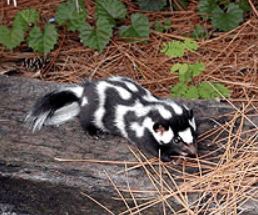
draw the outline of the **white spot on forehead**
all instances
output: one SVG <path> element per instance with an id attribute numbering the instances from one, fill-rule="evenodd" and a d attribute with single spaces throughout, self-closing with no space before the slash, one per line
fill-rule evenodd
<path id="1" fill-rule="evenodd" d="M 88 104 L 88 100 L 86 96 L 85 95 L 82 99 L 81 105 L 82 107 Z"/>
<path id="2" fill-rule="evenodd" d="M 194 116 L 191 120 L 189 120 L 190 127 L 191 126 L 194 130 L 195 132 L 196 130 L 196 124 Z"/>
<path id="3" fill-rule="evenodd" d="M 193 143 L 193 138 L 192 133 L 190 128 L 185 129 L 184 131 L 178 132 L 179 135 L 184 143 L 190 144 Z"/>

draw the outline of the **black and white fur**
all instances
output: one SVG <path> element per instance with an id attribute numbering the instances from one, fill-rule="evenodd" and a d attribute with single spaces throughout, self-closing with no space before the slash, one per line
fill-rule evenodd
<path id="1" fill-rule="evenodd" d="M 43 125 L 59 125 L 77 116 L 79 116 L 82 127 L 93 135 L 99 130 L 112 134 L 122 136 L 138 146 L 147 150 L 155 156 L 159 156 L 159 149 L 161 152 L 161 159 L 164 161 L 170 161 L 173 154 L 179 154 L 184 156 L 196 154 L 196 147 L 195 143 L 196 135 L 196 125 L 192 110 L 189 110 L 185 105 L 181 105 L 169 99 L 162 99 L 153 95 L 147 90 L 132 80 L 126 77 L 115 76 L 104 80 L 85 82 L 83 86 L 66 87 L 47 94 L 42 98 L 37 101 L 33 108 L 27 116 L 26 120 L 30 125 L 34 131 L 41 129 Z"/>

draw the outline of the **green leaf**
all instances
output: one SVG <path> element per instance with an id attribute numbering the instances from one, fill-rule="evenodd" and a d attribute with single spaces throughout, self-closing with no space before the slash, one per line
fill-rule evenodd
<path id="1" fill-rule="evenodd" d="M 201 18 L 206 19 L 211 16 L 211 15 L 213 11 L 218 5 L 217 6 L 218 1 L 216 0 L 199 0 L 198 7 L 198 13 L 203 17 Z"/>
<path id="2" fill-rule="evenodd" d="M 191 77 L 191 72 L 189 70 L 189 64 L 185 63 L 177 63 L 173 65 L 171 69 L 171 72 L 177 72 L 178 70 L 179 76 L 179 81 L 182 82 L 186 82 L 191 80 L 192 76 Z"/>
<path id="3" fill-rule="evenodd" d="M 96 23 L 96 27 L 93 27 L 87 24 L 80 28 L 80 38 L 82 42 L 84 45 L 94 49 L 96 49 L 101 52 L 109 42 L 112 36 L 112 26 L 113 26 L 108 20 L 99 18 Z"/>
<path id="4" fill-rule="evenodd" d="M 57 31 L 54 25 L 50 24 L 47 24 L 45 27 L 44 31 L 42 33 L 39 27 L 35 26 L 31 31 L 28 38 L 28 43 L 29 47 L 33 48 L 34 52 L 35 51 L 41 52 L 45 54 L 49 52 L 53 49 L 55 44 L 57 43 L 58 35 Z"/>
<path id="5" fill-rule="evenodd" d="M 15 28 L 18 27 L 22 27 L 23 31 L 27 31 L 29 26 L 36 23 L 38 21 L 39 17 L 39 13 L 34 9 L 26 9 L 17 13 L 14 19 L 13 27 Z"/>
<path id="6" fill-rule="evenodd" d="M 202 63 L 196 63 L 192 64 L 189 64 L 189 69 L 191 72 L 192 77 L 195 77 L 203 73 L 205 69 L 205 65 Z"/>
<path id="7" fill-rule="evenodd" d="M 214 87 L 215 88 L 220 92 L 223 96 L 228 97 L 230 96 L 231 92 L 229 89 L 222 84 L 220 83 L 212 83 L 212 84 Z M 221 97 L 221 96 L 218 92 L 218 96 Z"/>
<path id="8" fill-rule="evenodd" d="M 152 11 L 159 11 L 161 10 L 166 6 L 167 2 L 166 0 L 137 0 L 137 4 L 138 4 L 141 10 Z"/>
<path id="9" fill-rule="evenodd" d="M 197 42 L 191 39 L 186 39 L 184 42 L 184 48 L 190 51 L 196 51 L 198 49 L 198 45 Z"/>
<path id="10" fill-rule="evenodd" d="M 185 83 L 181 83 L 181 82 L 177 84 L 172 87 L 171 90 L 172 95 L 176 97 L 184 97 L 186 94 L 188 90 L 188 88 L 186 84 Z"/>
<path id="11" fill-rule="evenodd" d="M 11 49 L 12 49 L 18 46 L 24 39 L 24 33 L 22 27 L 16 26 L 15 28 L 9 29 L 5 26 L 0 26 L 0 43 L 6 47 L 6 48 Z"/>
<path id="12" fill-rule="evenodd" d="M 115 24 L 115 19 L 119 19 L 121 20 L 125 19 L 125 18 L 127 14 L 127 9 L 123 3 L 119 0 L 104 0 L 106 1 L 101 0 L 97 0 L 96 5 L 96 14 L 98 18 L 105 18 L 109 20 L 111 24 Z"/>
<path id="13" fill-rule="evenodd" d="M 140 38 L 147 38 L 149 37 L 150 29 L 149 21 L 147 17 L 142 14 L 136 13 L 131 15 L 131 25 L 129 26 L 122 26 L 120 29 L 119 33 L 121 37 Z"/>
<path id="14" fill-rule="evenodd" d="M 189 86 L 184 96 L 184 98 L 191 99 L 198 99 L 199 97 L 199 93 L 198 88 L 194 86 L 190 86 L 190 88 Z"/>
<path id="15" fill-rule="evenodd" d="M 191 39 L 186 39 L 186 40 L 182 42 L 180 41 L 174 41 L 174 40 L 170 42 L 164 44 L 162 49 L 161 52 L 170 57 L 180 57 L 184 56 L 184 54 L 186 50 L 190 51 L 194 51 L 198 49 L 198 45 L 197 42 Z"/>
<path id="16" fill-rule="evenodd" d="M 185 48 L 182 42 L 180 41 L 172 41 L 164 44 L 162 49 L 161 52 L 170 57 L 180 57 L 184 56 L 184 54 Z"/>
<path id="17" fill-rule="evenodd" d="M 74 31 L 79 30 L 81 26 L 83 26 L 85 23 L 85 19 L 87 15 L 87 13 L 84 5 L 84 1 L 82 0 L 78 0 L 79 4 L 79 5 L 76 4 L 76 0 L 69 0 L 59 5 L 57 9 L 56 16 L 56 20 L 59 25 L 65 25 L 67 26 L 69 30 Z"/>
<path id="18" fill-rule="evenodd" d="M 204 82 L 200 83 L 197 87 L 198 87 L 199 94 L 201 96 L 199 97 L 203 99 L 207 99 L 214 98 L 214 90 L 210 84 L 206 82 Z"/>
<path id="19" fill-rule="evenodd" d="M 192 37 L 197 40 L 200 39 L 204 39 L 208 38 L 208 33 L 206 29 L 202 26 L 198 24 L 199 25 L 195 25 L 194 30 L 192 33 Z"/>
<path id="20" fill-rule="evenodd" d="M 198 89 L 200 97 L 200 98 L 205 99 L 209 99 L 222 97 L 221 94 L 226 97 L 229 97 L 231 92 L 230 91 L 229 89 L 222 84 L 218 83 L 211 83 L 203 82 L 198 85 Z M 220 93 L 217 92 L 219 91 Z"/>
<path id="21" fill-rule="evenodd" d="M 217 7 L 212 11 L 212 15 L 211 19 L 212 21 L 212 25 L 216 28 L 222 31 L 228 31 L 233 29 L 239 25 L 243 20 L 243 10 L 239 8 L 239 7 L 237 4 L 231 3 L 227 6 L 227 9 L 225 13 L 221 8 Z"/>

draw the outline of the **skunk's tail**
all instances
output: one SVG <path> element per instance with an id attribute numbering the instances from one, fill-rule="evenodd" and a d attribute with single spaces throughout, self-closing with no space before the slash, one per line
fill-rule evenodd
<path id="1" fill-rule="evenodd" d="M 28 114 L 25 120 L 28 124 L 30 128 L 32 128 L 33 132 L 41 129 L 43 125 L 58 125 L 63 123 L 73 118 L 79 114 L 80 110 L 81 102 L 83 95 L 83 87 L 79 86 L 75 86 L 73 87 L 69 87 L 54 91 L 47 94 L 36 102 L 32 109 Z"/>

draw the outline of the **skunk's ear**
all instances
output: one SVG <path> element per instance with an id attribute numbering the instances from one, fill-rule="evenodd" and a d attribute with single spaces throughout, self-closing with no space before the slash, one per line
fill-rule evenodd
<path id="1" fill-rule="evenodd" d="M 153 129 L 156 133 L 161 133 L 161 134 L 169 129 L 168 128 L 168 127 L 161 124 L 162 123 L 157 122 L 155 124 L 154 122 Z"/>

